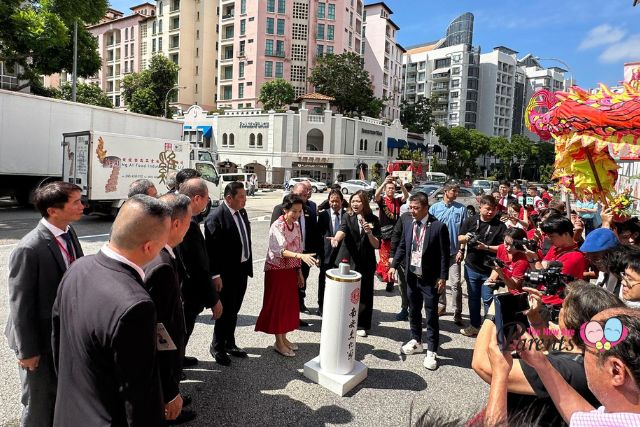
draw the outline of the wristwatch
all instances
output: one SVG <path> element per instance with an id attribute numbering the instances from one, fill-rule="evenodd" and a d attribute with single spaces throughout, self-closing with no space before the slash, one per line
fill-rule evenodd
<path id="1" fill-rule="evenodd" d="M 496 315 L 487 313 L 484 317 L 484 320 L 489 320 L 495 323 L 495 316 Z"/>

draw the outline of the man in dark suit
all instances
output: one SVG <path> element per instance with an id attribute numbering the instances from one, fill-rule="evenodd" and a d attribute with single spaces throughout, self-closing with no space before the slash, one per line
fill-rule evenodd
<path id="1" fill-rule="evenodd" d="M 247 357 L 246 353 L 236 345 L 235 335 L 238 313 L 241 307 L 246 290 L 248 278 L 253 276 L 253 263 L 251 243 L 251 230 L 245 206 L 246 202 L 246 192 L 242 182 L 230 182 L 224 190 L 224 202 L 214 210 L 205 222 L 205 238 L 213 280 L 220 293 L 220 298 L 224 307 L 224 311 L 221 317 L 216 321 L 210 351 L 217 363 L 226 366 L 231 362 L 228 353 L 236 357 Z"/>
<path id="2" fill-rule="evenodd" d="M 319 213 L 318 220 L 318 225 L 319 233 L 322 238 L 324 243 L 321 247 L 321 251 L 319 258 L 321 262 L 318 280 L 319 287 L 318 290 L 318 315 L 322 316 L 324 291 L 325 287 L 326 273 L 329 269 L 335 268 L 336 258 L 342 242 L 335 248 L 332 247 L 330 238 L 334 236 L 339 231 L 342 217 L 345 213 L 343 206 L 343 194 L 338 190 L 331 190 L 328 197 L 328 202 L 329 208 Z"/>
<path id="3" fill-rule="evenodd" d="M 206 306 L 212 309 L 213 319 L 218 319 L 222 314 L 223 306 L 212 278 L 205 240 L 199 225 L 201 220 L 200 213 L 207 205 L 209 200 L 208 189 L 205 181 L 201 178 L 190 178 L 180 184 L 179 192 L 191 198 L 192 218 L 188 230 L 181 244 L 177 247 L 177 251 L 184 262 L 186 273 L 182 286 L 182 292 L 186 327 L 185 348 L 194 329 L 196 319 Z M 187 367 L 195 365 L 199 362 L 195 357 L 184 356 L 183 366 Z"/>
<path id="4" fill-rule="evenodd" d="M 391 277 L 395 277 L 397 268 L 400 264 L 404 264 L 406 275 L 408 296 L 410 308 L 410 323 L 412 338 L 408 343 L 402 346 L 402 352 L 407 355 L 423 351 L 422 338 L 422 305 L 425 307 L 427 322 L 427 352 L 423 364 L 428 369 L 433 370 L 437 369 L 437 353 L 439 342 L 439 333 L 438 304 L 439 294 L 445 290 L 446 282 L 448 277 L 450 242 L 447 227 L 427 212 L 429 208 L 427 196 L 421 192 L 410 197 L 409 208 L 413 219 L 404 218 L 403 223 L 403 237 L 400 241 L 389 273 Z"/>
<path id="5" fill-rule="evenodd" d="M 181 395 L 179 387 L 182 371 L 182 365 L 184 356 L 186 331 L 181 291 L 181 283 L 185 273 L 182 259 L 178 258 L 175 248 L 181 243 L 190 225 L 192 215 L 190 198 L 186 195 L 173 193 L 162 196 L 160 200 L 168 205 L 171 210 L 171 225 L 167 243 L 158 256 L 144 267 L 145 277 L 145 285 L 156 307 L 157 323 L 163 325 L 170 339 L 174 344 L 173 349 L 168 345 L 169 340 L 165 339 L 167 346 L 158 346 L 158 367 L 165 405 L 166 418 L 175 424 L 179 424 L 190 421 L 196 417 L 196 412 L 182 408 L 190 403 L 190 398 Z"/>
<path id="6" fill-rule="evenodd" d="M 301 197 L 304 201 L 303 210 L 304 211 L 299 220 L 302 232 L 302 237 L 304 248 L 304 253 L 315 254 L 319 253 L 322 246 L 321 239 L 317 224 L 317 207 L 315 203 L 309 199 L 312 193 L 312 188 L 309 181 L 302 181 L 294 185 L 291 190 L 291 194 L 295 194 Z M 305 282 L 303 286 L 298 288 L 300 311 L 305 313 L 310 314 L 310 310 L 306 307 L 304 300 L 306 295 L 306 283 L 310 270 L 309 266 L 303 263 L 302 268 L 303 277 Z M 283 214 L 282 205 L 280 204 L 274 207 L 271 219 L 271 225 Z M 300 320 L 300 326 L 310 326 L 307 322 Z"/>
<path id="7" fill-rule="evenodd" d="M 58 375 L 58 396 L 55 407 L 54 426 L 141 425 L 155 426 L 164 424 L 165 412 L 156 364 L 157 329 L 154 303 L 144 287 L 145 274 L 142 267 L 155 258 L 167 242 L 170 224 L 170 208 L 163 202 L 145 195 L 136 195 L 125 202 L 113 224 L 110 239 L 97 254 L 81 258 L 72 265 L 60 284 L 53 308 L 53 353 Z"/>
<path id="8" fill-rule="evenodd" d="M 20 241 L 10 257 L 8 285 L 9 295 L 9 314 L 5 333 L 10 347 L 16 354 L 22 386 L 22 398 L 23 410 L 21 424 L 25 426 L 48 426 L 52 425 L 56 393 L 56 377 L 53 365 L 51 342 L 51 313 L 59 283 L 70 264 L 83 255 L 77 236 L 70 224 L 82 218 L 84 206 L 81 201 L 81 188 L 73 184 L 57 181 L 35 190 L 35 204 L 42 216 L 39 224 Z"/>

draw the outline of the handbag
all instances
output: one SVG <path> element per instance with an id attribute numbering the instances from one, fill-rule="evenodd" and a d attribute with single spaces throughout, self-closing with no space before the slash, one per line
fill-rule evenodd
<path id="1" fill-rule="evenodd" d="M 381 227 L 381 238 L 384 240 L 391 240 L 391 239 L 393 235 L 394 225 L 386 225 Z"/>

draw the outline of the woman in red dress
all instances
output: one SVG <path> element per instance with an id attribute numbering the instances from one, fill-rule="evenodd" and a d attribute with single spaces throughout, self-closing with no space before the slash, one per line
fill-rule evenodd
<path id="1" fill-rule="evenodd" d="M 284 213 L 271 226 L 269 232 L 269 245 L 265 265 L 265 286 L 263 300 L 263 307 L 257 320 L 255 330 L 275 335 L 274 350 L 284 356 L 291 357 L 295 356 L 294 350 L 298 349 L 297 345 L 287 339 L 286 334 L 299 326 L 299 305 L 297 288 L 303 285 L 304 281 L 300 267 L 302 261 L 310 266 L 318 264 L 313 254 L 303 254 L 300 225 L 298 219 L 303 211 L 303 201 L 298 195 L 290 194 L 284 198 L 282 206 Z"/>
<path id="2" fill-rule="evenodd" d="M 390 293 L 393 289 L 394 282 L 388 278 L 390 252 L 391 246 L 391 236 L 394 226 L 400 215 L 400 208 L 405 201 L 409 198 L 409 194 L 403 184 L 399 185 L 404 195 L 398 198 L 395 197 L 396 185 L 395 177 L 388 175 L 382 185 L 376 191 L 374 199 L 379 208 L 379 217 L 381 229 L 381 240 L 379 252 L 379 260 L 376 270 L 376 274 L 379 275 L 381 281 L 386 282 L 386 291 Z"/>

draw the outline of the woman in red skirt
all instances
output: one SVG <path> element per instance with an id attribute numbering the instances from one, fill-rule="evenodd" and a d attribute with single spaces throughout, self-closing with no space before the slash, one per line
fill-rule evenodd
<path id="1" fill-rule="evenodd" d="M 310 266 L 318 264 L 313 254 L 303 254 L 302 235 L 298 219 L 303 211 L 303 201 L 298 195 L 290 194 L 285 197 L 282 206 L 284 213 L 271 226 L 269 232 L 269 245 L 265 265 L 265 285 L 262 309 L 256 323 L 255 330 L 275 335 L 274 350 L 284 356 L 291 357 L 295 356 L 294 350 L 298 349 L 297 345 L 287 339 L 286 334 L 299 326 L 299 312 L 298 287 L 303 285 L 304 281 L 300 267 L 302 261 Z"/>

